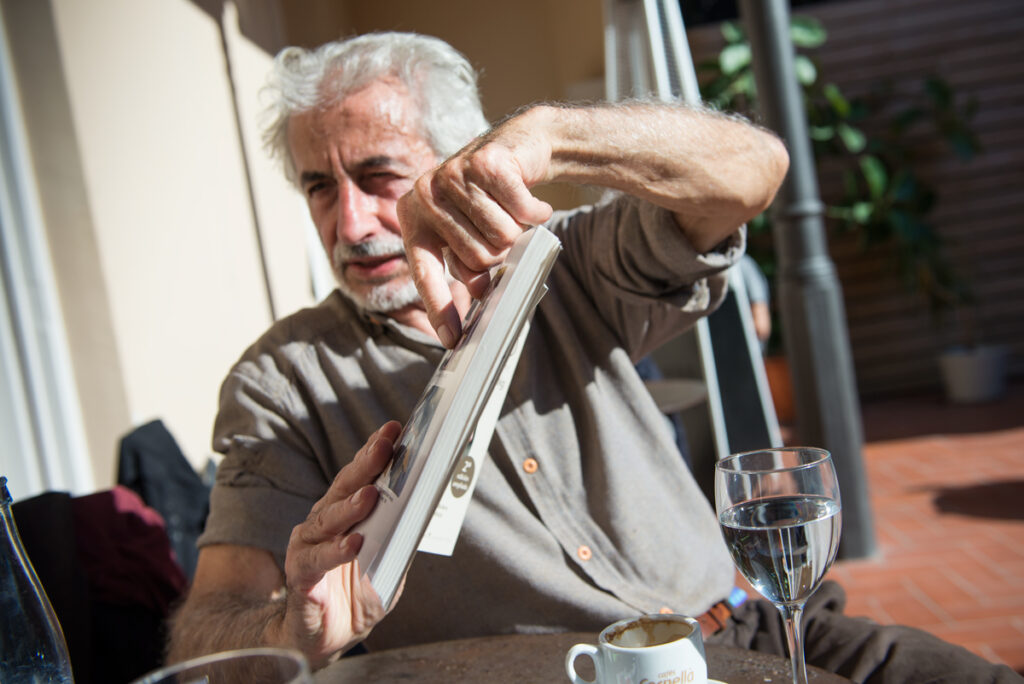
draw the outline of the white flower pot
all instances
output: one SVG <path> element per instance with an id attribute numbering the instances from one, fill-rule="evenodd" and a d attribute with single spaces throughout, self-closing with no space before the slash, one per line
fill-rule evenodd
<path id="1" fill-rule="evenodd" d="M 948 349 L 940 355 L 939 362 L 947 398 L 953 403 L 975 403 L 993 400 L 1001 395 L 1005 389 L 1008 351 L 1004 345 L 979 345 L 971 348 L 961 347 Z"/>

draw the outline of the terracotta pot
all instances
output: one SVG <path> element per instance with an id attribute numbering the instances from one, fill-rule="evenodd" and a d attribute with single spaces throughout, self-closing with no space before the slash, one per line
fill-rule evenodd
<path id="1" fill-rule="evenodd" d="M 777 355 L 764 357 L 764 364 L 768 382 L 777 418 L 780 423 L 792 423 L 795 418 L 795 413 L 792 383 L 788 361 L 785 356 Z"/>

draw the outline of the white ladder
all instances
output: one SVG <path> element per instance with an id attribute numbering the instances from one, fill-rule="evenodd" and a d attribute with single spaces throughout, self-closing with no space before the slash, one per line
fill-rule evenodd
<path id="1" fill-rule="evenodd" d="M 708 419 L 715 459 L 720 459 L 732 452 L 782 445 L 781 435 L 765 372 L 759 343 L 755 335 L 746 290 L 737 268 L 730 271 L 730 294 L 719 310 L 696 324 L 694 331 L 698 368 L 706 387 Z M 604 0 L 605 34 L 605 96 L 612 101 L 630 98 L 656 98 L 663 101 L 681 101 L 694 105 L 700 104 L 700 93 L 678 0 Z M 716 357 L 722 362 L 722 373 L 717 370 Z M 680 353 L 687 353 L 685 341 Z M 695 472 L 698 465 L 694 454 Z"/>

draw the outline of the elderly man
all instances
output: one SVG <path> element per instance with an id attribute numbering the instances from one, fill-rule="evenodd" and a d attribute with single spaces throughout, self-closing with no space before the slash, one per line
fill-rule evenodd
<path id="1" fill-rule="evenodd" d="M 364 637 L 370 649 L 486 634 L 597 629 L 621 617 L 666 609 L 699 616 L 717 605 L 725 630 L 710 638 L 752 645 L 766 621 L 752 608 L 734 622 L 721 613 L 732 586 L 733 570 L 712 510 L 694 482 L 632 364 L 712 310 L 724 292 L 724 271 L 742 255 L 744 222 L 769 205 L 787 169 L 787 154 L 775 136 L 735 118 L 685 107 L 642 103 L 584 107 L 534 106 L 487 131 L 472 71 L 462 56 L 437 39 L 407 34 L 373 34 L 307 51 L 287 48 L 276 60 L 277 117 L 266 138 L 305 197 L 338 282 L 338 292 L 276 324 L 241 357 L 223 384 L 214 447 L 223 453 L 192 591 L 174 622 L 170 659 L 246 645 L 269 644 L 299 648 L 318 668 Z M 403 597 L 387 617 L 354 558 L 363 540 L 349 530 L 376 502 L 372 479 L 385 466 L 399 427 L 391 418 L 406 419 L 443 353 L 460 336 L 460 317 L 525 226 L 547 224 L 563 242 L 502 411 L 453 557 L 419 555 L 409 570 Z M 529 189 L 552 180 L 588 184 L 618 191 L 596 206 L 555 213 Z M 836 649 L 812 630 L 811 654 Z M 774 650 L 783 651 L 777 627 L 773 626 Z"/>

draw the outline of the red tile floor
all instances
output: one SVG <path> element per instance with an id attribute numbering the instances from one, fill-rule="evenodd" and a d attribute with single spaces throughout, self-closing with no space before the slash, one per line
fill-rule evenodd
<path id="1" fill-rule="evenodd" d="M 847 614 L 868 616 L 879 622 L 909 624 L 961 645 L 991 661 L 1005 663 L 1024 675 L 1024 384 L 1014 384 L 1000 400 L 982 405 L 949 405 L 938 397 L 922 397 L 863 404 L 862 413 L 865 431 L 864 453 L 877 547 L 873 558 L 838 561 L 828 576 L 845 586 L 848 596 Z"/>

